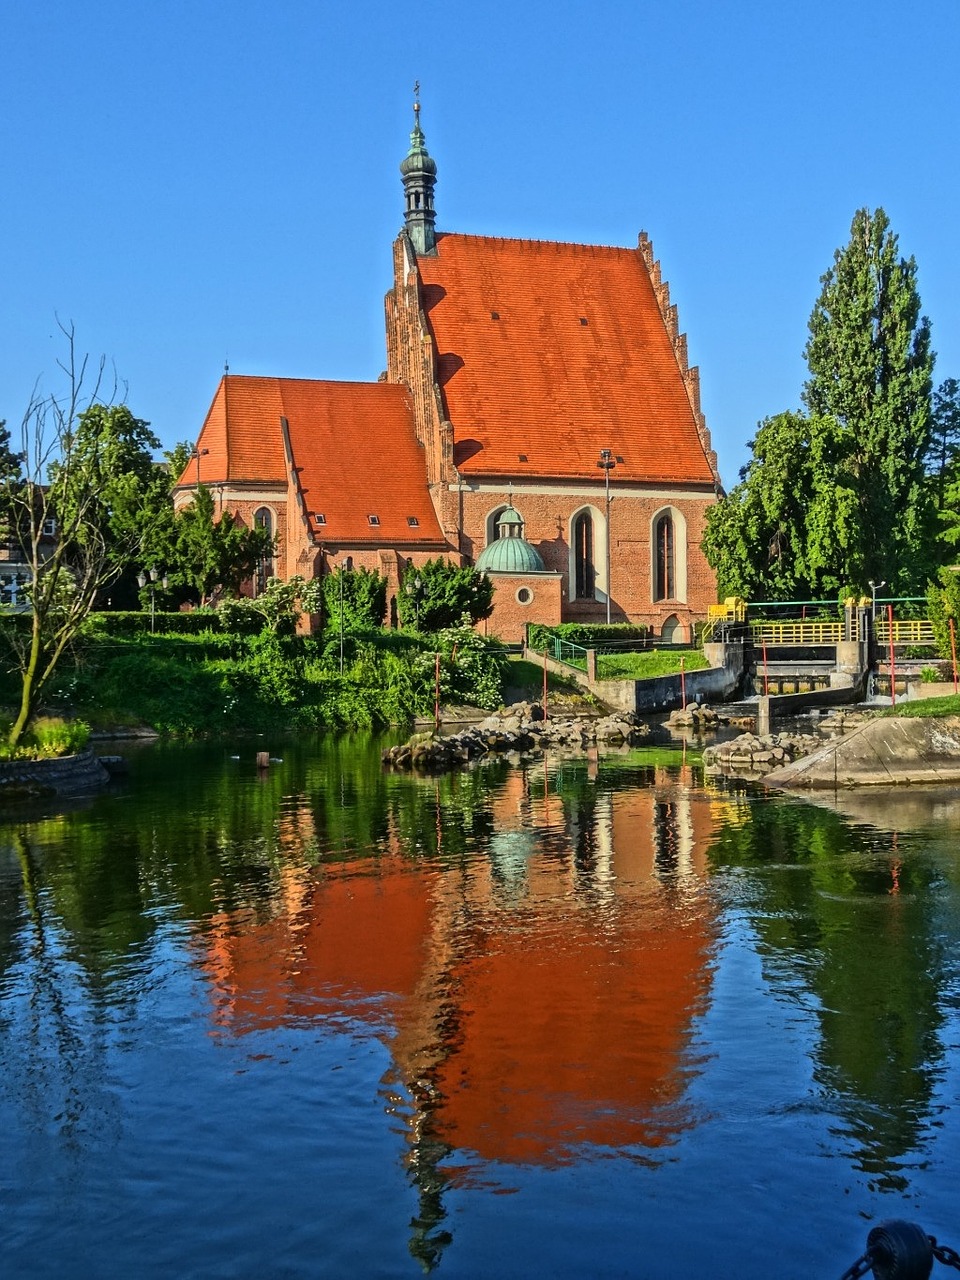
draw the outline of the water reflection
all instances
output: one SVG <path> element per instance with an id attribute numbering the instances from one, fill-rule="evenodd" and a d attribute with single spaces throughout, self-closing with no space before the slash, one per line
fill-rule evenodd
<path id="1" fill-rule="evenodd" d="M 137 1145 L 180 1170 L 180 1144 L 192 1141 L 190 1106 L 215 1113 L 225 1079 L 260 1068 L 272 1052 L 340 1053 L 338 1035 L 377 1046 L 379 1089 L 355 1104 L 366 1134 L 387 1125 L 416 1197 L 403 1245 L 426 1270 L 436 1266 L 453 1240 L 452 1198 L 488 1189 L 509 1190 L 598 1161 L 625 1162 L 666 1184 L 668 1168 L 694 1169 L 696 1153 L 719 1143 L 725 1177 L 737 1177 L 726 1121 L 732 1105 L 756 1122 L 738 1139 L 759 1182 L 785 1177 L 781 1132 L 769 1118 L 801 1105 L 817 1124 L 820 1151 L 863 1175 L 879 1195 L 913 1188 L 943 1132 L 959 996 L 960 876 L 953 848 L 951 796 L 940 798 L 941 845 L 914 801 L 870 827 L 855 814 L 704 781 L 684 756 L 638 752 L 421 781 L 381 773 L 378 742 L 353 739 L 285 749 L 284 762 L 264 775 L 218 748 L 155 748 L 133 763 L 130 787 L 66 814 L 20 814 L 0 827 L 0 1113 L 11 1155 L 30 1175 L 8 1185 L 45 1187 L 52 1206 L 66 1156 L 77 1198 L 97 1149 L 111 1168 Z M 760 958 L 762 983 L 735 1008 L 760 1048 L 728 1085 L 720 977 L 743 955 Z M 152 1031 L 169 1029 L 185 1079 L 167 1076 L 132 1134 L 127 1094 Z M 802 1101 L 758 1069 L 782 1008 L 796 1012 L 798 1071 L 810 1074 Z M 244 1121 L 270 1151 L 289 1105 L 278 1085 L 255 1094 Z M 354 1152 L 338 1149 L 337 1167 L 359 1196 L 371 1173 L 360 1132 Z M 692 1171 L 685 1201 L 711 1201 L 715 1182 Z M 213 1136 L 226 1201 L 237 1177 Z M 323 1082 L 306 1074 L 311 1105 L 329 1106 Z M 38 1232 L 57 1230 L 55 1216 L 33 1211 Z M 549 1233 L 549 1210 L 525 1229 Z M 819 1171 L 794 1191 L 814 1195 Z M 351 1071 L 348 1053 L 330 1069 Z"/>
<path id="2" fill-rule="evenodd" d="M 716 871 L 739 867 L 752 870 L 750 913 L 767 979 L 778 994 L 813 1011 L 820 1032 L 813 1050 L 814 1077 L 836 1115 L 836 1127 L 857 1166 L 888 1190 L 904 1190 L 936 1116 L 932 1100 L 944 1066 L 942 993 L 950 987 L 952 975 L 947 950 L 955 945 L 955 931 L 948 944 L 936 907 L 943 869 L 916 842 L 895 832 L 850 825 L 826 807 L 786 802 L 778 805 L 749 807 L 749 820 L 724 824 L 711 850 L 710 861 Z M 880 816 L 873 796 L 872 816 Z"/>
<path id="3" fill-rule="evenodd" d="M 308 795 L 285 803 L 278 835 L 284 870 L 267 920 L 236 912 L 214 916 L 205 932 L 205 962 L 213 982 L 216 1025 L 237 1035 L 287 1020 L 348 1018 L 373 1024 L 389 1041 L 393 1065 L 384 1082 L 388 1107 L 406 1126 L 410 1169 L 421 1195 L 411 1248 L 422 1261 L 437 1261 L 444 1186 L 489 1165 L 566 1163 L 585 1147 L 660 1149 L 696 1122 L 683 1094 L 696 1061 L 690 1052 L 692 1022 L 708 1001 L 715 908 L 702 883 L 704 849 L 713 824 L 710 809 L 665 769 L 644 770 L 644 790 L 599 791 L 571 765 L 561 792 L 549 772 L 507 771 L 487 800 L 492 828 L 484 856 L 462 857 L 462 829 L 445 806 L 440 784 L 409 784 L 434 816 L 412 834 L 392 807 L 376 858 L 308 867 L 292 855 L 325 844 L 321 810 Z"/>

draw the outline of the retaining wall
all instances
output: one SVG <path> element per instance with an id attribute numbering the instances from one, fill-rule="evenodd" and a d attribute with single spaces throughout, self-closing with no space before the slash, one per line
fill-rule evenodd
<path id="1" fill-rule="evenodd" d="M 13 761 L 0 763 L 0 799 L 5 792 L 44 795 L 78 795 L 101 789 L 109 780 L 109 774 L 92 750 L 75 755 L 40 761 Z"/>

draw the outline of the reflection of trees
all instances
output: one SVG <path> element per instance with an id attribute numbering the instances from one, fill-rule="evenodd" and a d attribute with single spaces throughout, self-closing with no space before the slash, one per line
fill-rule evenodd
<path id="1" fill-rule="evenodd" d="M 36 848 L 21 830 L 10 834 L 8 848 L 20 870 L 23 910 L 10 916 L 0 911 L 0 935 L 6 933 L 11 948 L 4 947 L 4 967 L 15 960 L 18 972 L 15 983 L 25 998 L 15 1002 L 0 1001 L 0 1022 L 7 1042 L 4 1056 L 8 1080 L 17 1083 L 18 1099 L 30 1126 L 41 1136 L 50 1131 L 51 1123 L 69 1151 L 79 1149 L 84 1131 L 102 1130 L 115 1105 L 106 1088 L 104 1057 L 104 1028 L 97 1018 L 81 1032 L 77 998 L 64 954 L 64 943 L 69 937 L 56 921 L 48 921 L 45 903 L 46 891 Z M 19 895 L 11 895 L 6 902 L 17 902 Z M 19 926 L 14 933 L 9 926 L 15 922 Z"/>
<path id="2" fill-rule="evenodd" d="M 727 822 L 719 831 L 708 856 L 715 871 L 732 866 L 750 867 L 756 895 L 751 910 L 767 978 L 779 993 L 803 1001 L 808 990 L 815 995 L 820 1038 L 815 1055 L 815 1079 L 834 1097 L 863 1170 L 877 1175 L 879 1184 L 898 1188 L 905 1181 L 894 1172 L 906 1154 L 921 1143 L 944 1050 L 938 1034 L 943 1020 L 937 997 L 945 982 L 943 943 L 935 931 L 937 875 L 929 862 L 892 834 L 850 826 L 834 812 L 806 805 L 769 802 L 753 804 L 748 823 Z"/>

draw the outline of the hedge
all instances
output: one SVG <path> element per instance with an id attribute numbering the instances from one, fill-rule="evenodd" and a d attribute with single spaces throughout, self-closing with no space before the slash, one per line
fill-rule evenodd
<path id="1" fill-rule="evenodd" d="M 91 636 L 133 636 L 151 633 L 151 614 L 147 611 L 113 611 L 93 613 L 85 620 L 84 631 Z M 196 635 L 210 630 L 221 631 L 221 623 L 216 610 L 199 609 L 189 612 L 156 612 L 153 620 L 155 634 L 173 634 Z"/>
<path id="2" fill-rule="evenodd" d="M 554 637 L 586 647 L 598 647 L 604 644 L 622 641 L 645 640 L 652 636 L 652 628 L 644 624 L 598 624 L 566 623 L 551 627 L 540 624 L 529 624 L 527 634 L 527 646 L 535 650 L 544 650 Z"/>

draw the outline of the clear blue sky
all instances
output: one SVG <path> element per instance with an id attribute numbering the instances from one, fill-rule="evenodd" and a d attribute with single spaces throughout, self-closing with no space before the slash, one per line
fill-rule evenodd
<path id="1" fill-rule="evenodd" d="M 463 232 L 634 246 L 640 228 L 649 231 L 701 374 L 704 407 L 727 485 L 734 483 L 758 419 L 799 404 L 807 320 L 825 272 L 858 206 L 885 207 L 904 253 L 917 259 L 922 298 L 939 356 L 935 379 L 960 375 L 958 208 L 960 204 L 960 5 L 957 0 L 728 0 L 591 0 L 462 0 L 458 3 L 301 0 L 7 0 L 0 12 L 0 414 L 15 428 L 37 376 L 52 390 L 62 346 L 54 315 L 75 323 L 80 348 L 114 362 L 133 412 L 150 421 L 166 447 L 196 435 L 225 363 L 236 373 L 367 380 L 385 366 L 382 298 L 391 281 L 390 245 L 403 220 L 398 165 L 408 146 L 413 81 L 422 81 L 423 129 L 438 166 L 438 228 Z"/>

